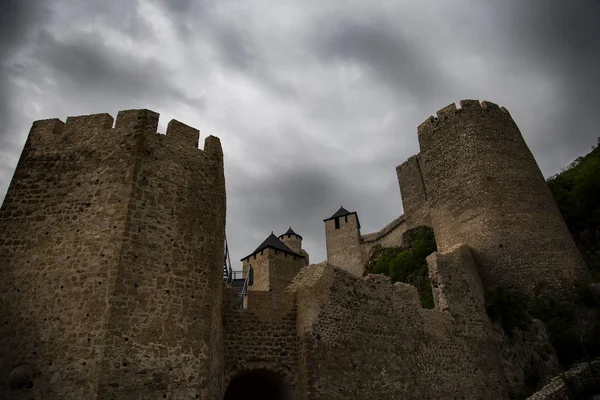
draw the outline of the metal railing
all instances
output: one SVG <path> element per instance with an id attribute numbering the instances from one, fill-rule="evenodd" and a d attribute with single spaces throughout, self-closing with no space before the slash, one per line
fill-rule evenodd
<path id="1" fill-rule="evenodd" d="M 239 294 L 239 299 L 238 308 L 243 310 L 244 306 L 244 300 L 248 293 L 248 288 L 249 284 L 252 274 L 252 268 L 250 267 L 249 271 L 246 278 L 245 278 L 243 287 Z"/>
<path id="2" fill-rule="evenodd" d="M 224 279 L 227 284 L 231 284 L 234 278 L 234 274 L 231 265 L 228 247 L 227 238 L 225 238 L 224 249 Z"/>
<path id="3" fill-rule="evenodd" d="M 252 284 L 253 278 L 253 272 L 252 267 L 249 268 L 248 273 L 245 280 L 243 276 L 243 271 L 234 271 L 231 266 L 227 238 L 225 238 L 224 249 L 224 272 L 223 277 L 226 284 L 230 286 L 234 286 L 234 281 L 244 279 L 243 285 L 241 290 L 239 293 L 239 299 L 238 308 L 243 309 L 244 307 L 244 301 L 248 293 L 248 286 Z"/>

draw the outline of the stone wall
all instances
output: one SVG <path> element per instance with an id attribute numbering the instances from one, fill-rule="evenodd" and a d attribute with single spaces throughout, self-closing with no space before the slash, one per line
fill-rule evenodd
<path id="1" fill-rule="evenodd" d="M 421 170 L 421 159 L 420 154 L 411 157 L 396 168 L 397 175 L 399 186 L 401 190 L 402 204 L 407 225 L 411 228 L 419 226 L 431 226 L 431 221 L 429 213 L 429 206 L 427 200 L 427 196 L 426 189 Z"/>
<path id="2" fill-rule="evenodd" d="M 403 234 L 407 231 L 408 227 L 404 215 L 402 215 L 395 219 L 377 232 L 362 235 L 361 239 L 363 258 L 366 262 L 373 247 L 379 245 L 385 248 L 402 246 L 403 242 Z"/>
<path id="3" fill-rule="evenodd" d="M 419 165 L 424 181 L 429 209 L 438 247 L 442 252 L 460 243 L 468 244 L 472 249 L 484 283 L 488 290 L 501 285 L 528 295 L 533 295 L 537 286 L 549 295 L 563 294 L 577 280 L 587 277 L 587 270 L 535 160 L 524 141 L 518 128 L 506 110 L 492 103 L 473 100 L 462 100 L 458 110 L 453 103 L 437 112 L 437 118 L 431 117 L 418 127 L 420 154 Z M 416 185 L 411 184 L 401 191 L 408 192 Z M 410 199 L 410 193 L 405 193 L 402 199 Z"/>
<path id="4" fill-rule="evenodd" d="M 431 280 L 436 282 L 437 299 L 457 299 L 460 304 L 453 308 L 438 303 L 434 310 L 421 309 L 416 288 L 402 283 L 390 284 L 389 279 L 381 275 L 372 275 L 358 279 L 341 270 L 325 264 L 309 266 L 301 272 L 289 289 L 297 292 L 298 316 L 298 329 L 300 336 L 300 390 L 305 399 L 346 399 L 350 398 L 373 399 L 389 398 L 426 399 L 448 398 L 507 399 L 503 381 L 497 346 L 491 337 L 491 326 L 483 309 L 481 284 L 475 271 L 464 272 L 461 266 L 462 262 L 472 263 L 468 249 L 461 247 L 432 260 L 438 267 Z"/>
<path id="5" fill-rule="evenodd" d="M 56 399 L 169 398 L 194 397 L 211 399 L 221 391 L 221 371 L 222 367 L 220 297 L 225 215 L 225 191 L 221 148 L 217 138 L 207 137 L 204 151 L 198 149 L 198 131 L 176 121 L 171 122 L 166 136 L 157 134 L 158 114 L 145 110 L 120 111 L 114 129 L 112 116 L 105 114 L 68 118 L 66 124 L 56 120 L 36 121 L 33 125 L 0 213 L 0 261 L 3 267 L 0 283 L 0 313 L 3 319 L 0 329 L 0 397 L 8 399 L 35 398 Z M 21 370 L 29 368 L 34 376 L 31 389 L 9 390 L 8 374 L 19 365 Z"/>
<path id="6" fill-rule="evenodd" d="M 305 264 L 303 259 L 281 251 L 271 248 L 267 248 L 243 261 L 243 276 L 246 277 L 250 266 L 253 270 L 253 282 L 249 289 L 251 291 L 269 291 L 282 292 Z"/>
<path id="7" fill-rule="evenodd" d="M 267 369 L 278 374 L 289 385 L 297 388 L 298 363 L 298 339 L 296 331 L 296 321 L 297 311 L 294 293 L 254 292 L 250 292 L 248 298 L 247 309 L 237 309 L 238 294 L 233 290 L 226 288 L 223 300 L 224 354 L 224 363 L 225 389 L 230 381 L 237 375 L 250 370 Z"/>
<path id="8" fill-rule="evenodd" d="M 302 249 L 302 239 L 296 235 L 286 234 L 288 235 L 283 235 L 279 237 L 280 240 L 293 251 L 299 254 L 301 253 Z"/>
<path id="9" fill-rule="evenodd" d="M 244 279 L 248 277 L 248 272 L 251 266 L 253 271 L 252 284 L 248 288 L 249 291 L 269 291 L 270 287 L 269 276 L 270 273 L 269 268 L 270 264 L 268 254 L 268 249 L 267 249 L 253 255 L 243 260 L 242 267 L 242 274 Z"/>
<path id="10" fill-rule="evenodd" d="M 101 368 L 105 327 L 109 312 L 108 300 L 114 285 L 114 273 L 120 261 L 120 245 L 124 233 L 135 163 L 132 138 L 112 130 L 113 119 L 108 113 L 93 116 L 68 118 L 66 125 L 58 119 L 37 121 L 33 124 L 0 212 L 0 314 L 2 318 L 0 329 L 0 399 L 15 399 L 45 396 L 50 399 L 69 399 L 92 398 L 96 395 Z M 27 365 L 35 375 L 31 390 L 9 391 L 7 379 L 10 371 L 18 365 Z"/>

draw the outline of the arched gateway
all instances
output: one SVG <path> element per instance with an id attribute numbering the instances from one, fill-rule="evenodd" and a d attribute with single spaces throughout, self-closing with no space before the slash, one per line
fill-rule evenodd
<path id="1" fill-rule="evenodd" d="M 224 400 L 236 400 L 240 399 L 249 400 L 293 400 L 293 391 L 291 386 L 278 374 L 267 369 L 256 369 L 245 371 L 233 377 L 228 386 L 224 396 Z"/>

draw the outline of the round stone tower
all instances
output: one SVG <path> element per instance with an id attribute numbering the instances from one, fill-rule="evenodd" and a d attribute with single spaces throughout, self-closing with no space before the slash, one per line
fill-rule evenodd
<path id="1" fill-rule="evenodd" d="M 579 280 L 586 278 L 589 273 L 560 213 L 541 171 L 515 123 L 507 111 L 490 102 L 463 99 L 458 110 L 453 103 L 437 112 L 437 118 L 431 117 L 418 127 L 422 174 L 438 249 L 443 252 L 460 243 L 468 244 L 472 250 L 486 289 L 492 289 L 502 285 L 526 295 L 542 292 L 551 295 L 559 295 Z"/>
<path id="2" fill-rule="evenodd" d="M 290 226 L 289 229 L 283 234 L 279 236 L 279 239 L 287 246 L 293 251 L 298 254 L 301 254 L 302 246 L 302 237 L 293 231 Z"/>

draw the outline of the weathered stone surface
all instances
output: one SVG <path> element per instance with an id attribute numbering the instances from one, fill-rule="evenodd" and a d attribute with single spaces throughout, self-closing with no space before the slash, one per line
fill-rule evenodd
<path id="1" fill-rule="evenodd" d="M 438 247 L 442 251 L 463 242 L 472 249 L 486 289 L 492 289 L 501 285 L 531 297 L 537 288 L 547 295 L 560 296 L 571 290 L 574 283 L 588 277 L 588 272 L 538 166 L 515 123 L 507 112 L 490 102 L 480 103 L 476 100 L 462 100 L 460 109 L 444 108 L 438 118 L 430 118 L 418 127 L 420 154 L 418 164 L 425 189 L 427 204 Z M 406 180 L 407 186 L 401 188 L 410 210 L 422 210 L 424 196 L 410 193 L 416 188 L 421 192 L 418 179 Z"/>
<path id="2" fill-rule="evenodd" d="M 67 118 L 66 125 L 58 120 L 35 121 L 33 125 L 0 213 L 0 262 L 2 266 L 0 312 L 0 399 L 22 398 L 22 392 L 6 392 L 8 374 L 17 364 L 30 363 L 38 375 L 30 396 L 47 399 L 172 398 L 192 398 L 197 394 L 206 399 L 213 399 L 221 393 L 222 352 L 220 348 L 222 268 L 225 215 L 225 193 L 222 154 L 218 140 L 210 139 L 204 151 L 197 148 L 198 131 L 173 121 L 166 136 L 157 134 L 158 114 L 147 110 L 120 111 L 114 129 L 112 116 L 103 114 Z"/>

